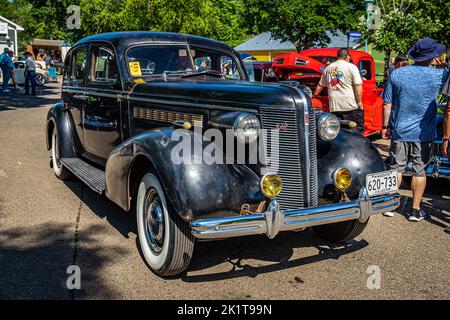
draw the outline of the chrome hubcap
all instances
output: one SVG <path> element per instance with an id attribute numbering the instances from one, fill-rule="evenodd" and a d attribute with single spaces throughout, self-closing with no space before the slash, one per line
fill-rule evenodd
<path id="1" fill-rule="evenodd" d="M 161 201 L 155 189 L 150 189 L 147 193 L 144 210 L 144 217 L 145 229 L 146 237 L 152 251 L 156 254 L 161 252 L 164 240 L 164 217 L 163 206 L 161 205 Z"/>

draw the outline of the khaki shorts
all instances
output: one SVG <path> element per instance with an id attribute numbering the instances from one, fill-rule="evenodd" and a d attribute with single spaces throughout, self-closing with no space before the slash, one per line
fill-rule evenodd
<path id="1" fill-rule="evenodd" d="M 405 168 L 408 163 L 411 163 L 412 167 L 412 175 L 421 177 L 426 175 L 425 170 L 431 159 L 433 147 L 433 142 L 407 142 L 392 140 L 390 148 L 390 169 L 397 169 L 398 172 L 404 172 Z"/>

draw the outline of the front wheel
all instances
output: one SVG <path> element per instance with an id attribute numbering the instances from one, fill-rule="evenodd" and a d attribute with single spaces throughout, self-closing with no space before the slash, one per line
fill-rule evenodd
<path id="1" fill-rule="evenodd" d="M 143 255 L 150 268 L 157 274 L 161 276 L 167 276 L 176 275 L 184 271 L 188 266 L 192 257 L 194 245 L 194 239 L 191 233 L 188 223 L 182 220 L 177 213 L 173 211 L 167 203 L 163 189 L 157 177 L 152 173 L 148 173 L 143 176 L 138 189 L 136 200 L 137 225 L 139 240 Z"/>
<path id="2" fill-rule="evenodd" d="M 352 220 L 346 221 L 330 224 L 322 225 L 313 227 L 313 229 L 317 235 L 325 240 L 332 242 L 343 242 L 351 240 L 355 238 L 362 233 L 366 226 L 369 220 L 369 219 L 365 222 L 361 222 L 358 220 Z"/>

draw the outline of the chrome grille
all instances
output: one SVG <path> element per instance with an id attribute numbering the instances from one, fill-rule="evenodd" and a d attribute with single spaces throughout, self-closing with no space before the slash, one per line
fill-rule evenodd
<path id="1" fill-rule="evenodd" d="M 316 120 L 315 115 L 314 108 L 311 107 L 309 111 L 309 138 L 310 160 L 309 158 L 310 164 L 310 172 L 311 172 L 309 185 L 310 187 L 310 193 L 309 206 L 318 206 L 318 179 L 317 156 L 317 145 Z M 308 159 L 305 160 L 308 161 Z"/>
<path id="2" fill-rule="evenodd" d="M 293 107 L 290 109 L 284 109 L 269 107 L 261 107 L 261 120 L 263 129 L 267 129 L 267 135 L 264 140 L 265 152 L 266 159 L 270 158 L 272 147 L 271 135 L 270 130 L 277 128 L 282 128 L 279 132 L 279 141 L 278 146 L 279 156 L 278 169 L 273 167 L 269 161 L 267 171 L 275 171 L 282 178 L 283 184 L 283 188 L 281 193 L 278 198 L 280 203 L 281 209 L 292 209 L 304 207 L 304 195 L 302 173 L 301 157 L 298 126 L 298 117 L 297 110 Z"/>

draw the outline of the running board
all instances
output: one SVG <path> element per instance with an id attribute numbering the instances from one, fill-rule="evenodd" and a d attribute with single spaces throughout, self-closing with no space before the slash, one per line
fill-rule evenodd
<path id="1" fill-rule="evenodd" d="M 105 172 L 91 165 L 79 158 L 61 158 L 60 161 L 64 166 L 93 190 L 99 194 L 103 194 L 105 190 Z"/>

